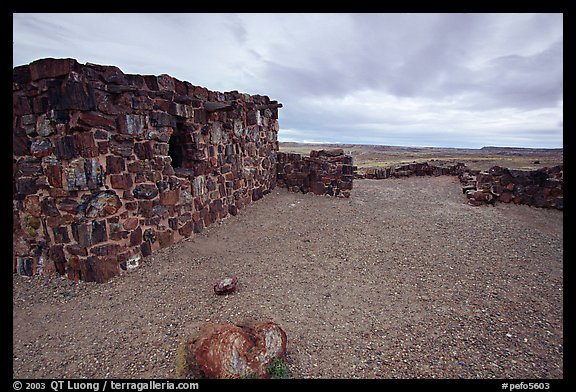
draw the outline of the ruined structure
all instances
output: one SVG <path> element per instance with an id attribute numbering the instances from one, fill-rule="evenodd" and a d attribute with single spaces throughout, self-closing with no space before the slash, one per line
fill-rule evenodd
<path id="1" fill-rule="evenodd" d="M 13 69 L 13 271 L 25 275 L 56 272 L 67 275 L 70 279 L 102 282 L 138 264 L 139 260 L 158 249 L 175 243 L 230 215 L 235 215 L 248 204 L 260 199 L 275 188 L 277 182 L 278 110 L 283 105 L 262 95 L 250 95 L 236 91 L 220 93 L 168 76 L 124 74 L 118 67 L 79 63 L 73 59 L 42 59 Z M 313 172 L 314 191 L 323 183 L 328 194 L 348 195 L 352 185 L 350 176 L 345 184 L 337 181 L 337 174 L 350 171 L 342 165 L 352 157 L 323 155 L 314 160 L 314 169 L 307 168 L 306 176 Z"/>
<path id="2" fill-rule="evenodd" d="M 13 192 L 14 270 L 24 274 L 56 271 L 71 278 L 102 282 L 137 263 L 140 257 L 185 238 L 230 214 L 235 215 L 248 204 L 263 197 L 276 186 L 276 160 L 279 104 L 266 96 L 242 94 L 236 91 L 224 93 L 211 91 L 168 76 L 128 75 L 116 67 L 87 64 L 83 65 L 72 59 L 44 59 L 13 69 Z"/>
<path id="3" fill-rule="evenodd" d="M 467 167 L 462 163 L 449 163 L 442 161 L 430 161 L 432 162 L 411 163 L 388 167 L 366 168 L 363 173 L 358 173 L 355 178 L 384 179 L 394 177 L 394 178 L 414 176 L 426 176 L 455 175 L 460 175 Z"/>
<path id="4" fill-rule="evenodd" d="M 356 174 L 355 178 L 382 179 L 415 176 L 432 176 L 447 175 L 458 176 L 461 183 L 463 192 L 471 205 L 478 206 L 485 204 L 493 204 L 497 201 L 507 203 L 524 204 L 537 207 L 563 209 L 563 166 L 546 167 L 535 170 L 528 170 L 509 169 L 498 166 L 494 166 L 487 171 L 471 170 L 462 163 L 452 163 L 441 161 L 412 163 L 390 167 L 376 168 L 366 168 L 363 173 Z"/>
<path id="5" fill-rule="evenodd" d="M 351 156 L 345 155 L 343 149 L 332 149 L 328 150 L 311 151 L 309 157 L 293 153 L 277 152 L 277 177 L 278 185 L 287 188 L 292 191 L 305 193 L 312 192 L 318 195 L 328 195 L 340 197 L 349 197 L 352 189 L 354 174 L 354 168 Z"/>
<path id="6" fill-rule="evenodd" d="M 486 171 L 466 171 L 460 174 L 459 178 L 463 186 L 463 191 L 472 205 L 492 204 L 498 201 L 506 203 L 525 204 L 537 207 L 563 209 L 563 166 L 546 167 L 530 171 L 511 169 L 495 166 Z"/>
<path id="7" fill-rule="evenodd" d="M 13 271 L 24 275 L 59 273 L 71 279 L 102 282 L 137 265 L 142 257 L 191 236 L 211 224 L 236 214 L 248 204 L 260 199 L 278 185 L 294 191 L 349 198 L 355 176 L 352 158 L 339 149 L 314 151 L 308 156 L 278 152 L 278 110 L 283 105 L 264 96 L 236 92 L 216 92 L 164 75 L 159 76 L 126 74 L 116 67 L 79 63 L 73 59 L 43 59 L 13 69 Z M 460 164 L 446 167 L 427 164 L 409 164 L 398 167 L 377 169 L 368 178 L 383 178 L 413 175 L 459 175 L 470 200 L 476 204 L 498 200 L 562 209 L 563 186 L 562 168 L 541 169 L 530 174 L 495 167 L 486 173 L 473 173 Z"/>

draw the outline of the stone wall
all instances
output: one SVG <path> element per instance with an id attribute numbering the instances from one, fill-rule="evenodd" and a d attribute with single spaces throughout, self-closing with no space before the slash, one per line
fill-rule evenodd
<path id="1" fill-rule="evenodd" d="M 287 188 L 292 191 L 305 193 L 312 192 L 318 195 L 327 195 L 339 197 L 349 197 L 353 186 L 354 170 L 352 157 L 344 154 L 343 149 L 333 149 L 327 150 L 311 151 L 309 157 L 294 153 L 277 152 L 277 180 L 278 186 Z"/>
<path id="2" fill-rule="evenodd" d="M 537 207 L 563 209 L 563 166 L 546 167 L 536 170 L 525 170 L 511 169 L 495 166 L 486 171 L 472 170 L 462 163 L 451 163 L 443 161 L 431 161 L 429 162 L 404 164 L 392 167 L 374 168 L 366 168 L 360 173 L 356 174 L 356 178 L 380 179 L 431 175 L 437 176 L 442 175 L 449 175 L 458 176 L 462 185 L 463 192 L 467 197 L 469 204 L 477 206 L 485 204 L 492 204 L 498 201 L 506 203 L 526 204 Z"/>
<path id="3" fill-rule="evenodd" d="M 467 167 L 462 163 L 447 163 L 443 161 L 433 161 L 429 162 L 404 164 L 390 167 L 384 167 L 378 168 L 372 167 L 366 168 L 355 176 L 358 178 L 377 179 L 384 179 L 392 177 L 396 178 L 412 176 L 422 176 L 431 175 L 435 176 L 444 175 L 458 175 Z"/>
<path id="4" fill-rule="evenodd" d="M 73 59 L 44 59 L 13 69 L 13 270 L 28 275 L 42 272 L 66 274 L 69 278 L 102 282 L 136 265 L 140 257 L 188 237 L 230 214 L 235 215 L 246 205 L 262 197 L 276 186 L 276 160 L 279 104 L 265 96 L 244 94 L 236 91 L 219 93 L 164 75 L 157 76 L 124 74 L 118 67 L 79 63 Z"/>
<path id="5" fill-rule="evenodd" d="M 498 166 L 494 166 L 487 171 L 465 171 L 459 177 L 463 185 L 463 191 L 469 200 L 469 204 L 480 205 L 498 201 L 506 203 L 525 204 L 537 207 L 563 209 L 563 166 L 548 167 L 530 171 L 509 169 Z"/>

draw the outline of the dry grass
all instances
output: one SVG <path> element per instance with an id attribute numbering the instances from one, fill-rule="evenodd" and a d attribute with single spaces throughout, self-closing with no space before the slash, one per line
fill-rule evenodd
<path id="1" fill-rule="evenodd" d="M 346 153 L 353 156 L 355 165 L 360 169 L 371 167 L 388 167 L 402 164 L 435 160 L 465 163 L 469 168 L 479 170 L 486 170 L 496 165 L 517 169 L 530 170 L 563 164 L 563 149 L 536 149 L 502 148 L 466 149 L 454 148 L 432 148 L 410 147 L 354 145 L 310 144 L 286 143 L 280 143 L 280 151 L 298 153 L 306 155 L 312 150 L 341 147 Z"/>

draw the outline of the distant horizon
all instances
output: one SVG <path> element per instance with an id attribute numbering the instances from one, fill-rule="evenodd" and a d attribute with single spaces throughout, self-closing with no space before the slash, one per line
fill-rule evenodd
<path id="1" fill-rule="evenodd" d="M 355 142 L 333 142 L 311 141 L 293 141 L 279 140 L 280 143 L 304 144 L 313 145 L 347 145 L 370 146 L 395 147 L 416 148 L 426 148 L 449 149 L 466 149 L 477 150 L 490 148 L 511 149 L 521 149 L 544 150 L 563 150 L 563 147 L 537 147 L 515 146 L 484 145 L 480 147 L 462 146 L 438 146 L 430 145 L 396 144 L 383 144 L 377 143 Z"/>

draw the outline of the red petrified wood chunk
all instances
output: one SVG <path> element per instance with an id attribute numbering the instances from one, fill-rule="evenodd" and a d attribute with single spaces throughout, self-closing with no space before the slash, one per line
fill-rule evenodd
<path id="1" fill-rule="evenodd" d="M 201 326 L 196 333 L 184 342 L 183 349 L 177 362 L 176 373 L 178 377 L 208 378 L 212 379 L 235 378 L 271 378 L 269 367 L 275 358 L 286 360 L 286 353 L 287 337 L 285 332 L 278 324 L 271 322 L 240 326 L 231 324 L 206 324 Z"/>
<path id="2" fill-rule="evenodd" d="M 238 282 L 238 278 L 235 276 L 231 277 L 228 277 L 223 279 L 219 281 L 214 284 L 214 292 L 219 295 L 228 294 L 234 291 L 236 288 Z"/>

